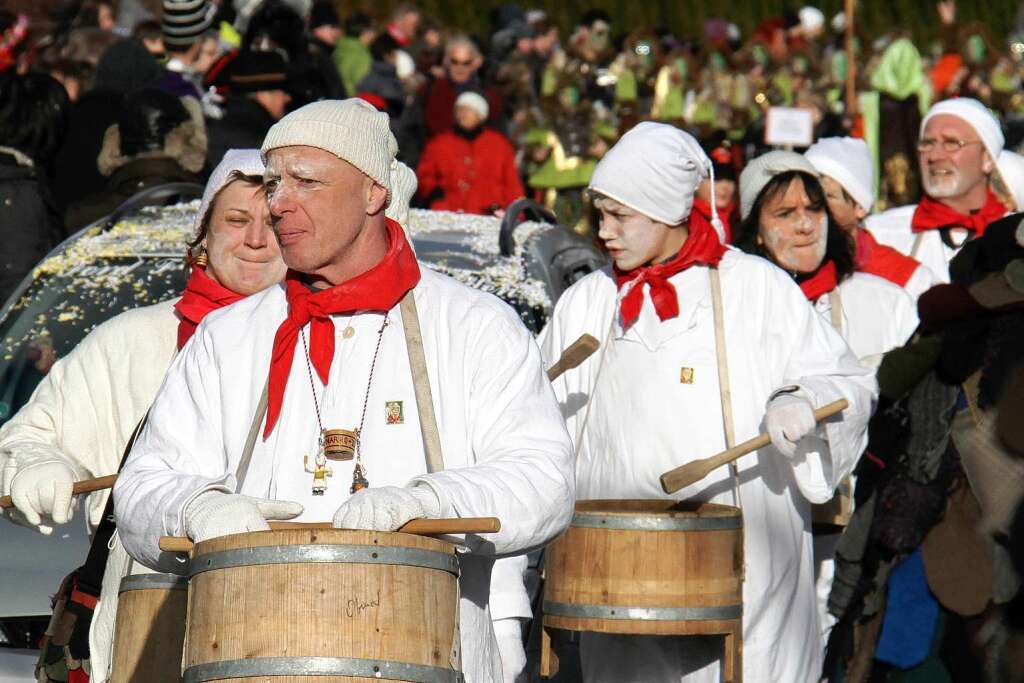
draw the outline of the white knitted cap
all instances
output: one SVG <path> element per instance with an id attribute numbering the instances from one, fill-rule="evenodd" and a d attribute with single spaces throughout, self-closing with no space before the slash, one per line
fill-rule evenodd
<path id="1" fill-rule="evenodd" d="M 741 219 L 746 221 L 760 193 L 774 176 L 791 171 L 802 171 L 818 178 L 819 174 L 815 168 L 803 155 L 789 151 L 771 151 L 750 161 L 742 171 L 739 180 Z"/>
<path id="2" fill-rule="evenodd" d="M 1024 156 L 1008 150 L 1002 150 L 996 162 L 997 170 L 1003 182 L 1013 199 L 1015 205 L 1014 210 L 1018 212 L 1024 211 Z"/>
<path id="3" fill-rule="evenodd" d="M 649 122 L 642 122 L 624 134 L 618 142 L 604 155 L 594 170 L 588 188 L 633 209 L 658 222 L 672 226 L 682 224 L 690 214 L 696 189 L 702 179 L 709 176 L 710 161 L 694 137 L 671 125 Z"/>
<path id="4" fill-rule="evenodd" d="M 816 30 L 822 28 L 825 22 L 825 15 L 818 8 L 811 6 L 805 6 L 799 10 L 798 17 L 801 27 L 807 30 Z"/>
<path id="5" fill-rule="evenodd" d="M 486 120 L 489 115 L 489 105 L 486 99 L 479 94 L 471 91 L 467 91 L 458 96 L 454 104 L 454 108 L 463 107 L 467 107 L 476 111 L 482 119 Z"/>
<path id="6" fill-rule="evenodd" d="M 405 229 L 408 237 L 409 204 L 418 186 L 417 176 L 414 171 L 403 163 L 396 161 L 391 171 L 391 200 L 385 212 L 385 216 L 395 221 Z"/>
<path id="7" fill-rule="evenodd" d="M 923 135 L 926 126 L 929 120 L 936 115 L 945 114 L 955 116 L 967 122 L 975 130 L 984 146 L 993 160 L 997 159 L 1005 144 L 1005 139 L 999 122 L 993 115 L 980 101 L 970 98 L 954 98 L 939 102 L 932 106 L 922 121 L 919 135 Z"/>
<path id="8" fill-rule="evenodd" d="M 218 193 L 233 180 L 236 174 L 251 176 L 262 177 L 264 172 L 264 164 L 258 149 L 230 149 L 225 154 L 218 166 L 214 169 L 206 185 L 201 202 L 193 223 L 193 240 L 198 238 L 202 224 Z"/>
<path id="9" fill-rule="evenodd" d="M 850 137 L 834 137 L 821 139 L 807 150 L 804 155 L 821 175 L 828 176 L 839 183 L 861 208 L 870 213 L 875 203 L 875 184 L 873 160 L 868 146 L 864 140 Z"/>
<path id="10" fill-rule="evenodd" d="M 390 171 L 398 146 L 389 126 L 389 117 L 362 99 L 351 98 L 343 100 L 323 100 L 308 104 L 286 115 L 270 128 L 261 148 L 264 161 L 269 150 L 287 146 L 312 146 L 329 152 L 350 163 L 376 182 L 390 191 Z"/>

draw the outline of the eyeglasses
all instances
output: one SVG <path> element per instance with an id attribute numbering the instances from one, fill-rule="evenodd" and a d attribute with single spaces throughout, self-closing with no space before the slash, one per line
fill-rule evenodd
<path id="1" fill-rule="evenodd" d="M 474 61 L 473 59 L 469 59 L 464 61 L 460 61 L 455 59 L 448 58 L 448 64 L 451 66 L 464 66 L 468 67 L 473 65 Z"/>
<path id="2" fill-rule="evenodd" d="M 933 138 L 923 138 L 918 141 L 917 146 L 917 150 L 922 153 L 930 153 L 937 145 L 941 146 L 942 150 L 950 154 L 958 152 L 968 145 L 982 144 L 980 140 L 966 141 L 950 138 L 944 138 L 940 141 Z"/>

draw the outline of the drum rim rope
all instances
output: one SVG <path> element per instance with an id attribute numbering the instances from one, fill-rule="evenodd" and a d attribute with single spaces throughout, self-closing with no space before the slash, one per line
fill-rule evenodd
<path id="1" fill-rule="evenodd" d="M 584 605 L 555 602 L 544 600 L 542 611 L 545 616 L 577 618 L 617 619 L 635 621 L 695 621 L 730 620 L 742 618 L 742 604 L 704 607 L 653 608 L 647 607 Z"/>
<path id="2" fill-rule="evenodd" d="M 336 657 L 264 657 L 221 661 L 198 664 L 186 669 L 183 675 L 183 683 L 204 683 L 208 681 L 256 676 L 346 676 L 376 678 L 382 680 L 398 680 L 419 683 L 464 683 L 465 679 L 461 672 L 446 668 L 383 660 Z"/>
<path id="3" fill-rule="evenodd" d="M 248 547 L 198 554 L 191 560 L 189 577 L 194 577 L 204 572 L 237 567 L 284 564 L 336 563 L 344 564 L 374 564 L 408 566 L 444 571 L 459 577 L 459 563 L 456 555 L 430 550 L 400 546 L 371 546 L 348 544 L 303 544 Z"/>
<path id="4" fill-rule="evenodd" d="M 659 531 L 717 531 L 742 529 L 742 517 L 738 515 L 725 517 L 695 517 L 654 515 L 646 516 L 639 514 L 608 515 L 607 512 L 575 512 L 571 526 L 579 528 L 596 528 L 620 530 Z"/>
<path id="5" fill-rule="evenodd" d="M 184 576 L 160 573 L 136 574 L 123 577 L 119 586 L 119 593 L 123 593 L 138 590 L 188 590 L 188 578 Z"/>

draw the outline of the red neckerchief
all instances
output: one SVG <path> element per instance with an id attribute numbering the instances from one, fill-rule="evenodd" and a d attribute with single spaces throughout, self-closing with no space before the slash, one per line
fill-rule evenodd
<path id="1" fill-rule="evenodd" d="M 942 203 L 927 196 L 923 197 L 917 206 L 913 215 L 911 225 L 913 232 L 922 232 L 927 230 L 954 227 L 965 228 L 973 232 L 975 237 L 981 237 L 989 223 L 1006 215 L 1007 209 L 990 190 L 987 196 L 986 203 L 979 209 L 968 214 L 963 214 Z"/>
<path id="2" fill-rule="evenodd" d="M 679 305 L 676 289 L 667 279 L 693 265 L 717 266 L 726 249 L 719 241 L 716 233 L 709 222 L 690 222 L 689 235 L 678 254 L 667 262 L 647 267 L 638 268 L 625 272 L 614 269 L 618 289 L 632 282 L 630 288 L 622 300 L 620 308 L 623 328 L 627 328 L 638 319 L 643 303 L 644 282 L 649 285 L 653 304 L 659 319 L 663 321 L 679 315 Z"/>
<path id="3" fill-rule="evenodd" d="M 695 197 L 693 201 L 693 206 L 689 220 L 691 226 L 694 221 L 702 221 L 711 225 L 711 207 L 709 203 Z M 733 205 L 729 204 L 724 207 L 717 207 L 718 216 L 722 223 L 725 241 L 726 244 L 731 244 L 733 240 L 731 230 L 730 219 L 733 209 Z"/>
<path id="4" fill-rule="evenodd" d="M 289 309 L 288 316 L 278 329 L 274 339 L 269 374 L 269 398 L 264 438 L 273 430 L 280 413 L 300 331 L 307 323 L 311 323 L 309 346 L 309 360 L 323 384 L 327 385 L 335 348 L 334 324 L 330 315 L 360 311 L 389 311 L 420 281 L 419 266 L 400 226 L 389 218 L 386 222 L 389 242 L 388 250 L 382 260 L 371 269 L 347 281 L 324 290 L 312 291 L 299 280 L 299 274 L 289 270 L 285 280 L 286 292 Z"/>
<path id="5" fill-rule="evenodd" d="M 201 268 L 193 266 L 190 277 L 181 298 L 174 306 L 180 317 L 177 336 L 177 349 L 181 349 L 194 333 L 198 325 L 208 313 L 241 300 L 245 297 L 217 283 Z"/>
<path id="6" fill-rule="evenodd" d="M 835 289 L 838 283 L 835 263 L 830 259 L 820 266 L 816 272 L 799 283 L 801 289 L 809 301 L 814 302 L 823 295 Z"/>
<path id="7" fill-rule="evenodd" d="M 902 287 L 906 285 L 909 280 L 920 265 L 919 261 L 896 250 L 886 245 L 879 244 L 872 234 L 866 229 L 858 228 L 856 235 L 856 267 L 858 271 L 878 276 Z"/>

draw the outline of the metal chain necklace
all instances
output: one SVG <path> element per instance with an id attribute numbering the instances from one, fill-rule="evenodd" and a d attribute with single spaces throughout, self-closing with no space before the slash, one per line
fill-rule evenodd
<path id="1" fill-rule="evenodd" d="M 308 456 L 304 456 L 304 471 L 313 474 L 312 495 L 323 495 L 326 490 L 326 478 L 333 475 L 333 470 L 326 464 L 328 459 L 345 461 L 355 459 L 350 494 L 369 487 L 369 482 L 365 475 L 362 456 L 361 440 L 376 364 L 381 347 L 384 332 L 389 323 L 389 314 L 385 314 L 377 336 L 377 341 L 370 368 L 359 425 L 356 430 L 334 429 L 326 430 L 323 425 L 320 407 L 315 387 L 309 351 L 304 328 L 300 330 L 306 361 L 317 422 L 320 432 L 318 440 L 318 452 L 311 467 Z M 326 399 L 326 383 L 322 392 Z"/>

